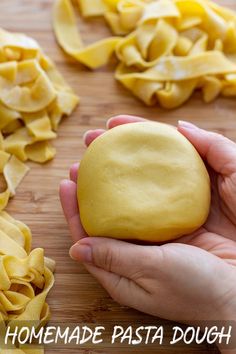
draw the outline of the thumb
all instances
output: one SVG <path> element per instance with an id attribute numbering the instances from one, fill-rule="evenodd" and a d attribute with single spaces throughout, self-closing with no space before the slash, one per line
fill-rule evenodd
<path id="1" fill-rule="evenodd" d="M 88 263 L 105 270 L 125 277 L 134 280 L 138 273 L 141 273 L 143 269 L 150 269 L 150 267 L 156 260 L 160 251 L 158 246 L 142 246 L 133 244 L 123 241 L 116 240 L 111 238 L 95 237 L 88 237 L 82 239 L 72 246 L 70 250 L 70 256 L 74 259 L 83 263 Z"/>
<path id="2" fill-rule="evenodd" d="M 155 246 L 141 246 L 108 238 L 94 237 L 82 239 L 71 247 L 70 252 L 71 257 L 78 261 L 83 262 L 88 271 L 97 279 L 115 301 L 123 305 L 139 309 L 141 304 L 145 303 L 147 300 L 147 292 L 142 286 L 142 278 L 144 278 L 146 273 L 153 272 L 153 266 L 155 263 L 159 253 L 159 248 Z"/>
<path id="3" fill-rule="evenodd" d="M 178 128 L 179 132 L 181 132 L 195 147 L 204 160 L 217 172 L 224 175 L 231 174 L 236 172 L 236 144 L 232 141 L 222 135 L 212 132 L 207 131 L 199 128 L 191 123 L 183 121 L 179 121 Z"/>

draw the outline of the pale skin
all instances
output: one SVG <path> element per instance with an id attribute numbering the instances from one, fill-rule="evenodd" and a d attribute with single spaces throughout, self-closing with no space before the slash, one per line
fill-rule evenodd
<path id="1" fill-rule="evenodd" d="M 74 243 L 70 250 L 70 254 L 73 259 L 84 264 L 86 268 L 101 284 L 108 292 L 114 300 L 123 305 L 128 306 L 149 314 L 171 320 L 192 324 L 204 325 L 204 320 L 236 320 L 236 144 L 221 135 L 203 130 L 187 122 L 179 122 L 177 129 L 193 144 L 206 163 L 210 173 L 212 189 L 212 197 L 210 214 L 205 224 L 193 234 L 186 235 L 173 242 L 158 246 L 142 246 L 108 238 L 88 237 L 81 224 L 80 220 L 76 192 L 78 163 L 72 166 L 70 172 L 70 179 L 61 182 L 60 191 L 60 196 L 63 209 Z M 118 125 L 140 121 L 144 118 L 126 116 L 120 116 L 109 119 L 106 128 L 111 129 Z M 87 146 L 105 130 L 93 130 L 86 133 L 84 142 Z M 236 353 L 234 350 L 226 350 L 225 353 Z"/>

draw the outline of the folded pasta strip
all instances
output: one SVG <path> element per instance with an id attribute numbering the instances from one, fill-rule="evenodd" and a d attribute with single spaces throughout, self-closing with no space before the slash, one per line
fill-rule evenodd
<path id="1" fill-rule="evenodd" d="M 53 158 L 56 152 L 54 147 L 52 147 L 49 141 L 56 138 L 56 131 L 61 120 L 64 115 L 70 115 L 79 101 L 78 97 L 74 94 L 72 90 L 66 83 L 51 61 L 42 51 L 37 42 L 23 34 L 13 33 L 0 29 L 0 173 L 2 173 L 6 181 L 7 189 L 0 194 L 0 211 L 4 209 L 8 203 L 9 197 L 13 196 L 18 185 L 29 169 L 24 163 L 27 160 L 43 163 Z"/>
<path id="2" fill-rule="evenodd" d="M 54 281 L 53 273 L 55 265 L 55 261 L 44 257 L 44 249 L 38 248 L 31 251 L 31 232 L 27 226 L 13 218 L 3 210 L 7 205 L 9 198 L 15 195 L 17 187 L 30 168 L 24 162 L 30 160 L 43 163 L 53 158 L 56 152 L 49 142 L 57 136 L 56 132 L 63 115 L 70 115 L 78 103 L 78 98 L 66 83 L 49 58 L 45 56 L 42 50 L 34 40 L 22 34 L 14 34 L 0 29 L 0 172 L 4 177 L 6 184 L 6 190 L 0 193 L 0 314 L 1 338 L 3 338 L 5 325 L 13 326 L 20 326 L 22 322 L 29 327 L 33 326 L 37 328 L 45 324 L 49 318 L 50 314 L 49 307 L 46 302 L 46 297 Z M 9 354 L 44 353 L 43 349 L 3 348 L 0 340 L 0 352 Z"/>
<path id="3" fill-rule="evenodd" d="M 166 108 L 175 108 L 186 102 L 196 89 L 202 90 L 204 102 L 209 102 L 215 99 L 220 94 L 227 97 L 236 96 L 236 80 L 229 80 L 229 75 L 236 73 L 236 13 L 207 0 L 97 0 L 93 2 L 89 0 L 77 0 L 83 17 L 103 16 L 114 35 L 99 41 L 91 45 L 85 46 L 76 25 L 76 19 L 71 0 L 54 0 L 53 19 L 54 29 L 58 42 L 67 53 L 91 69 L 95 69 L 107 63 L 112 54 L 115 53 L 119 61 L 114 77 L 135 95 L 148 105 L 157 103 Z"/>
<path id="4" fill-rule="evenodd" d="M 14 219 L 3 210 L 0 214 L 0 310 L 1 339 L 4 334 L 4 329 L 6 325 L 10 326 L 13 330 L 15 326 L 21 327 L 22 323 L 30 329 L 33 325 L 36 330 L 46 323 L 50 316 L 49 306 L 45 301 L 48 293 L 53 285 L 54 281 L 53 273 L 55 267 L 55 263 L 52 259 L 45 258 L 43 249 L 39 248 L 31 250 L 31 233 L 29 228 L 21 222 Z M 1 353 L 28 353 L 31 349 L 24 350 L 19 348 L 6 348 L 2 346 L 0 340 L 0 349 Z M 37 349 L 39 353 L 43 353 L 43 349 Z"/>

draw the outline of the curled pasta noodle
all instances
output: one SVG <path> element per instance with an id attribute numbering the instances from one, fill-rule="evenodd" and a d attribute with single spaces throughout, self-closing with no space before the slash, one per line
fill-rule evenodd
<path id="1" fill-rule="evenodd" d="M 55 266 L 55 262 L 51 259 L 44 257 L 44 249 L 38 248 L 31 250 L 31 233 L 28 227 L 21 222 L 14 219 L 4 211 L 0 213 L 0 303 L 0 315 L 1 339 L 7 324 L 12 330 L 16 326 L 20 327 L 22 324 L 30 328 L 34 327 L 36 330 L 47 322 L 50 316 L 50 312 L 49 307 L 45 301 L 48 293 L 53 285 L 54 281 L 53 273 Z M 5 348 L 0 341 L 0 347 L 1 353 L 14 354 L 19 353 L 27 353 L 31 350 L 28 346 L 26 351 L 22 348 Z M 39 348 L 39 353 L 43 353 L 43 349 Z"/>
<path id="2" fill-rule="evenodd" d="M 22 163 L 16 156 L 12 155 L 9 160 L 6 164 L 3 171 L 3 174 L 7 183 L 9 191 L 10 191 L 10 195 L 13 196 L 15 195 L 15 190 L 29 169 L 29 167 Z"/>
<path id="3" fill-rule="evenodd" d="M 117 43 L 119 42 L 119 38 L 113 37 L 103 40 L 98 43 L 93 44 L 83 49 L 83 43 L 79 33 L 76 29 L 76 21 L 71 3 L 68 1 L 63 1 L 61 2 L 55 3 L 54 29 L 59 42 L 66 52 L 79 61 L 83 63 L 91 68 L 96 68 L 106 64 L 115 48 Z"/>
<path id="4" fill-rule="evenodd" d="M 0 145 L 0 173 L 2 173 L 6 182 L 6 190 L 0 193 L 0 211 L 6 207 L 10 197 L 15 195 L 15 190 L 29 169 L 24 163 L 28 160 L 43 163 L 51 159 L 55 156 L 56 150 L 49 142 L 57 137 L 56 132 L 63 116 L 69 116 L 80 101 L 55 67 L 52 61 L 45 55 L 36 41 L 26 35 L 17 33 L 10 33 L 0 28 Z"/>
<path id="5" fill-rule="evenodd" d="M 236 73 L 236 13 L 210 1 L 200 0 L 96 0 L 93 5 L 90 0 L 78 0 L 83 17 L 103 16 L 114 35 L 85 47 L 76 25 L 76 19 L 71 0 L 54 0 L 53 19 L 54 29 L 58 42 L 67 53 L 91 69 L 95 69 L 107 63 L 111 55 L 115 54 L 119 62 L 114 77 L 147 105 L 152 105 L 158 102 L 161 106 L 171 109 L 175 108 L 186 102 L 195 90 L 201 90 L 204 102 L 211 102 L 220 95 L 228 97 L 236 96 L 236 82 L 228 79 L 228 75 Z"/>

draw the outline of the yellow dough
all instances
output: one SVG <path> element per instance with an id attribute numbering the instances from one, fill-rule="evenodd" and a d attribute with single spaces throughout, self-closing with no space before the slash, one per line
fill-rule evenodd
<path id="1" fill-rule="evenodd" d="M 131 239 L 158 242 L 170 240 L 198 229 L 205 221 L 208 215 L 210 202 L 210 185 L 208 173 L 200 156 L 188 140 L 173 127 L 165 124 L 148 122 L 123 125 L 112 129 L 96 139 L 88 148 L 81 162 L 79 170 L 78 193 L 78 199 L 82 224 L 89 236 L 101 236 L 125 239 Z"/>

